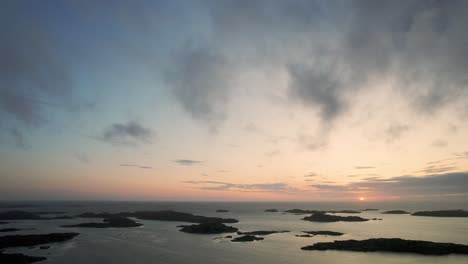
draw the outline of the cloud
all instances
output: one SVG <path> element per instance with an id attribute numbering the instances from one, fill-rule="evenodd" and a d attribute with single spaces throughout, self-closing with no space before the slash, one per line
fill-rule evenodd
<path id="1" fill-rule="evenodd" d="M 319 175 L 316 173 L 310 173 L 303 176 L 306 177 L 315 177 Z"/>
<path id="2" fill-rule="evenodd" d="M 448 144 L 448 142 L 444 140 L 440 139 L 435 140 L 434 142 L 432 142 L 431 146 L 438 148 L 443 148 L 447 146 Z"/>
<path id="3" fill-rule="evenodd" d="M 140 124 L 134 121 L 124 123 L 116 123 L 112 124 L 106 128 L 104 130 L 98 138 L 99 139 L 105 142 L 114 144 L 131 145 L 135 145 L 141 143 L 147 144 L 151 143 L 154 137 L 155 133 L 149 128 L 147 128 Z"/>
<path id="4" fill-rule="evenodd" d="M 364 169 L 373 169 L 376 167 L 370 166 L 355 166 L 355 169 L 359 169 L 357 170 Z"/>
<path id="5" fill-rule="evenodd" d="M 401 176 L 389 178 L 378 178 L 374 177 L 366 179 L 362 181 L 351 183 L 344 185 L 313 185 L 312 187 L 317 188 L 317 191 L 324 192 L 337 196 L 351 196 L 357 193 L 364 193 L 369 196 L 378 196 L 383 197 L 387 196 L 408 197 L 422 196 L 445 195 L 451 195 L 468 194 L 467 190 L 468 186 L 468 172 L 454 172 L 456 173 L 433 174 L 422 177 L 410 176 Z"/>
<path id="6" fill-rule="evenodd" d="M 75 154 L 74 152 L 74 157 L 79 161 L 86 164 L 91 162 L 91 161 L 88 156 L 89 155 L 83 154 L 85 153 L 76 152 Z"/>
<path id="7" fill-rule="evenodd" d="M 224 182 L 212 181 L 185 181 L 182 183 L 197 185 L 202 185 L 201 187 L 197 187 L 197 189 L 205 190 L 228 191 L 243 191 L 262 192 L 266 191 L 267 192 L 284 192 L 296 190 L 288 185 L 288 184 L 280 182 L 276 183 L 271 183 L 249 184 L 237 184 Z"/>
<path id="8" fill-rule="evenodd" d="M 229 77 L 232 73 L 229 69 L 229 65 L 226 58 L 214 48 L 205 46 L 193 47 L 187 46 L 174 56 L 172 62 L 165 71 L 165 79 L 176 99 L 191 116 L 196 119 L 206 121 L 214 126 L 225 118 L 224 108 L 227 103 L 230 92 L 228 81 Z"/>
<path id="9" fill-rule="evenodd" d="M 118 166 L 125 167 L 133 167 L 143 169 L 153 169 L 153 167 L 140 165 L 134 164 L 121 164 Z"/>
<path id="10" fill-rule="evenodd" d="M 174 160 L 174 162 L 180 165 L 189 166 L 203 164 L 203 161 L 194 160 L 186 159 L 177 159 L 179 160 Z"/>
<path id="11" fill-rule="evenodd" d="M 392 124 L 385 130 L 386 140 L 389 143 L 391 143 L 399 139 L 403 134 L 409 130 L 409 126 L 401 124 Z"/>
<path id="12" fill-rule="evenodd" d="M 431 165 L 426 167 L 421 170 L 416 171 L 416 172 L 420 173 L 422 172 L 428 174 L 443 173 L 452 171 L 458 168 L 456 166 L 446 165 Z"/>
<path id="13" fill-rule="evenodd" d="M 9 131 L 11 136 L 14 140 L 15 146 L 22 149 L 26 149 L 30 147 L 29 146 L 23 134 L 19 129 L 15 128 L 10 128 Z"/>

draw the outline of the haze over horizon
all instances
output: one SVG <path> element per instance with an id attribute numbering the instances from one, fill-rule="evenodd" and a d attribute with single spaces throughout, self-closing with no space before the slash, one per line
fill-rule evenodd
<path id="1" fill-rule="evenodd" d="M 0 200 L 107 200 L 314 201 L 382 201 L 398 199 L 465 199 L 468 194 L 468 52 L 468 1 L 223 1 L 122 1 L 42 1 L 0 1 Z"/>

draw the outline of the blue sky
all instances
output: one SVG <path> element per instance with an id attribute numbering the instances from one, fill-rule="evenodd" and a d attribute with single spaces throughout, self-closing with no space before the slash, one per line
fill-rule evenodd
<path id="1" fill-rule="evenodd" d="M 133 199 L 156 200 L 300 200 L 398 199 L 420 197 L 464 197 L 468 165 L 468 123 L 467 34 L 466 1 L 392 1 L 377 3 L 373 1 L 134 1 L 51 1 L 2 1 L 0 10 L 2 39 L 0 46 L 0 176 L 2 181 L 0 199 Z M 411 191 L 400 187 L 411 183 Z"/>

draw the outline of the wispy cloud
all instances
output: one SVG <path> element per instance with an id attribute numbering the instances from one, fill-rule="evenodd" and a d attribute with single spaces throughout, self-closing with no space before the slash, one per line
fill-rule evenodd
<path id="1" fill-rule="evenodd" d="M 226 191 L 241 191 L 264 192 L 282 192 L 295 191 L 296 189 L 291 187 L 287 184 L 282 182 L 274 183 L 268 183 L 246 184 L 239 184 L 223 182 L 215 181 L 184 181 L 183 183 L 195 185 L 201 185 L 197 189 L 207 190 Z"/>
<path id="2" fill-rule="evenodd" d="M 202 164 L 205 162 L 197 160 L 183 159 L 177 159 L 179 160 L 174 160 L 174 162 L 180 165 L 189 166 L 195 165 Z"/>
<path id="3" fill-rule="evenodd" d="M 133 164 L 121 164 L 118 166 L 125 167 L 133 167 L 141 169 L 153 169 L 153 167 L 141 165 Z"/>
<path id="4" fill-rule="evenodd" d="M 376 167 L 372 166 L 355 166 L 355 169 L 361 170 L 362 169 L 373 169 Z"/>
<path id="5" fill-rule="evenodd" d="M 142 143 L 147 144 L 151 143 L 154 137 L 155 133 L 149 128 L 145 127 L 141 124 L 134 121 L 124 123 L 115 123 L 105 128 L 103 132 L 98 137 L 101 141 L 114 144 L 131 145 L 141 144 Z"/>
<path id="6" fill-rule="evenodd" d="M 303 176 L 306 177 L 315 177 L 319 175 L 316 173 L 310 173 Z"/>
<path id="7" fill-rule="evenodd" d="M 356 193 L 365 193 L 371 196 L 399 196 L 403 197 L 408 196 L 441 195 L 468 194 L 468 172 L 457 172 L 455 173 L 433 174 L 422 177 L 410 176 L 401 176 L 389 178 L 380 178 L 374 177 L 368 178 L 362 181 L 341 185 L 310 185 L 320 192 L 324 192 L 330 195 L 341 196 L 351 196 Z"/>

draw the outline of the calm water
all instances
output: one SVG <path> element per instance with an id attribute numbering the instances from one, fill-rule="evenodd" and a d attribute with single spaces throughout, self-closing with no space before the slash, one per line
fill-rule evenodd
<path id="1" fill-rule="evenodd" d="M 64 211 L 71 215 L 88 211 L 97 212 L 107 211 L 113 212 L 169 209 L 208 216 L 231 217 L 237 219 L 241 222 L 232 225 L 243 231 L 266 230 L 290 230 L 291 232 L 266 236 L 264 241 L 245 243 L 234 243 L 226 239 L 215 239 L 218 235 L 198 235 L 181 233 L 176 226 L 184 223 L 137 220 L 145 225 L 137 228 L 108 229 L 78 228 L 59 228 L 60 225 L 90 221 L 87 219 L 34 221 L 18 221 L 1 227 L 37 228 L 36 230 L 15 232 L 21 234 L 56 232 L 79 232 L 79 236 L 69 242 L 54 244 L 47 250 L 19 248 L 7 252 L 22 252 L 37 256 L 45 256 L 49 259 L 41 263 L 47 264 L 102 263 L 172 263 L 283 263 L 314 263 L 318 264 L 341 263 L 379 264 L 394 263 L 468 263 L 468 256 L 451 255 L 434 257 L 411 254 L 376 253 L 362 253 L 331 251 L 302 251 L 301 247 L 322 241 L 357 239 L 365 239 L 375 237 L 390 237 L 468 244 L 468 218 L 445 218 L 419 217 L 407 215 L 381 215 L 383 210 L 400 209 L 412 211 L 423 210 L 456 209 L 468 209 L 467 204 L 459 203 L 425 202 L 375 204 L 363 203 L 220 203 L 132 202 L 76 202 L 83 207 L 70 207 L 68 203 L 40 203 L 44 207 L 23 209 L 30 211 Z M 268 213 L 263 211 L 269 208 L 284 210 L 296 208 L 306 209 L 329 210 L 377 208 L 381 210 L 364 212 L 359 215 L 366 218 L 382 218 L 382 221 L 371 221 L 359 223 L 314 223 L 300 220 L 304 216 L 278 213 Z M 308 230 L 327 230 L 343 232 L 345 236 L 337 237 L 318 236 L 310 238 L 300 238 L 294 236 Z M 230 213 L 216 213 L 215 209 L 228 209 Z"/>

